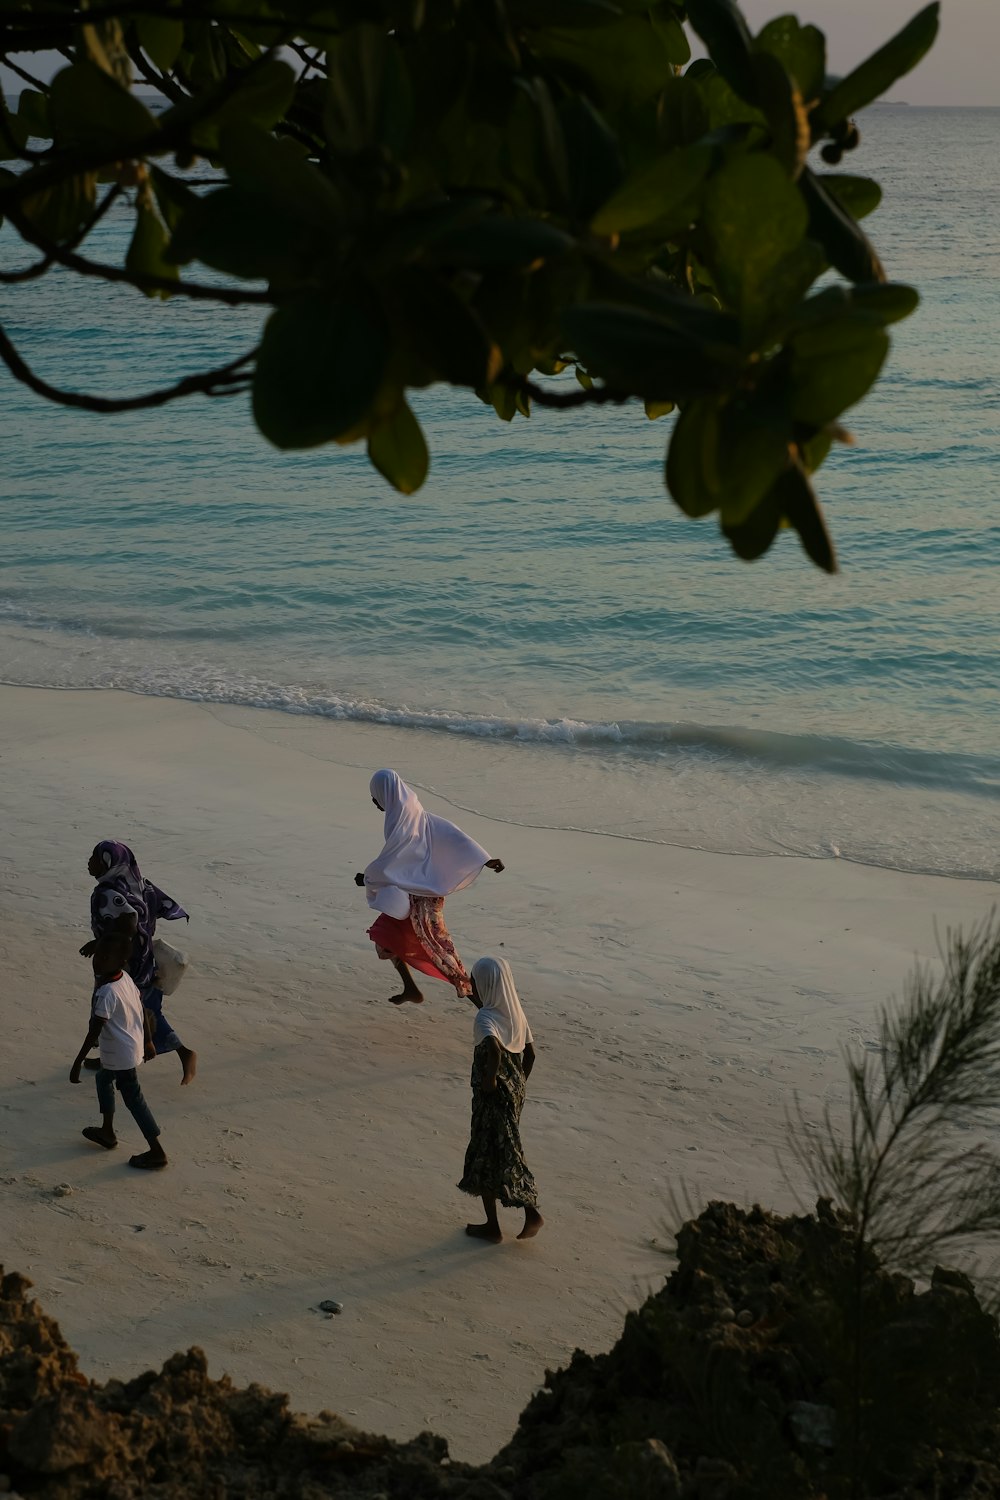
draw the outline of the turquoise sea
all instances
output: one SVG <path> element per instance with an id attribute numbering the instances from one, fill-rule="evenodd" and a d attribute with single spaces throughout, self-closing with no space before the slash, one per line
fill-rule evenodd
<path id="1" fill-rule="evenodd" d="M 893 277 L 916 283 L 925 299 L 917 317 L 899 327 L 887 375 L 850 421 L 858 444 L 836 453 L 820 476 L 820 491 L 840 552 L 841 576 L 821 578 L 786 535 L 768 558 L 748 567 L 729 556 L 711 521 L 691 522 L 678 515 L 660 482 L 668 425 L 635 412 L 543 413 L 505 427 L 473 399 L 439 389 L 417 402 L 432 448 L 432 476 L 421 495 L 403 500 L 381 482 L 358 449 L 279 456 L 252 429 L 244 402 L 195 399 L 156 411 L 105 419 L 43 404 L 2 372 L 3 549 L 0 558 L 0 680 L 60 687 L 99 687 L 407 727 L 420 765 L 439 765 L 442 792 L 456 741 L 482 743 L 464 801 L 496 816 L 749 854 L 831 857 L 988 879 L 1000 869 L 1000 111 L 878 107 L 863 117 L 863 145 L 850 167 L 881 179 L 886 200 L 868 224 Z M 134 293 L 53 274 L 24 288 L 0 288 L 1 320 L 38 372 L 53 383 L 112 394 L 154 386 L 234 356 L 255 342 L 261 310 L 149 303 Z M 112 216 L 100 228 L 102 255 L 121 256 L 126 223 Z M 5 233 L 3 266 L 17 264 Z"/>

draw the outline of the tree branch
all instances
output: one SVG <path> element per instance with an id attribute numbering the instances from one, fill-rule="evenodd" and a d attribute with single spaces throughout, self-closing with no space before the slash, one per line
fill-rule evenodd
<path id="1" fill-rule="evenodd" d="M 36 78 L 16 63 L 7 55 L 3 55 L 2 59 L 3 65 L 18 76 L 30 86 L 37 91 L 44 94 L 48 94 L 50 85 Z"/>
<path id="2" fill-rule="evenodd" d="M 53 13 L 51 17 L 34 13 L 24 13 L 24 28 L 33 32 L 52 30 L 65 31 L 75 26 L 115 19 L 121 20 L 138 16 L 157 16 L 171 19 L 200 21 L 211 20 L 229 26 L 251 25 L 256 28 L 272 25 L 279 32 L 287 27 L 287 18 L 257 14 L 229 13 L 206 17 L 204 8 L 196 4 L 167 5 L 137 0 L 124 0 L 124 3 Z M 339 36 L 344 29 L 303 15 L 297 24 L 302 28 L 318 35 Z M 15 33 L 22 18 L 17 12 L 4 15 L 3 28 Z M 16 50 L 30 50 L 22 47 Z"/>
<path id="3" fill-rule="evenodd" d="M 81 244 L 121 194 L 123 190 L 119 184 L 115 184 L 110 189 L 94 213 L 66 249 L 71 251 Z M 0 283 L 10 284 L 23 282 L 34 279 L 46 273 L 56 261 L 50 253 L 46 253 L 41 260 L 28 267 L 16 272 L 0 272 Z"/>
<path id="4" fill-rule="evenodd" d="M 92 261 L 56 244 L 42 236 L 18 210 L 7 208 L 8 217 L 24 238 L 40 250 L 50 260 L 80 274 L 110 282 L 128 284 L 142 291 L 163 291 L 195 300 L 214 301 L 231 306 L 251 304 L 271 306 L 275 300 L 269 291 L 212 286 L 151 274 L 131 272 L 123 268 Z"/>
<path id="5" fill-rule="evenodd" d="M 159 122 L 143 140 L 130 143 L 127 154 L 132 160 L 190 146 L 190 131 L 227 102 L 254 74 L 277 55 L 277 47 L 264 52 L 244 69 L 235 70 L 197 100 L 192 100 L 191 111 L 165 129 Z M 120 158 L 121 150 L 115 153 L 105 148 L 77 149 L 17 177 L 13 182 L 8 182 L 0 196 L 0 213 L 8 213 L 11 206 L 79 173 L 97 170 Z M 91 21 L 97 12 L 86 12 Z"/>
<path id="6" fill-rule="evenodd" d="M 257 347 L 224 366 L 182 379 L 174 385 L 131 398 L 107 398 L 62 390 L 41 379 L 27 365 L 0 326 L 0 358 L 16 379 L 44 398 L 65 406 L 106 414 L 153 408 L 199 392 L 208 396 L 221 396 L 235 394 L 248 388 L 251 378 L 247 372 L 239 372 L 258 352 Z"/>
<path id="7" fill-rule="evenodd" d="M 556 391 L 525 378 L 515 377 L 503 382 L 512 389 L 528 396 L 540 406 L 555 409 L 567 409 L 589 405 L 622 404 L 637 398 L 633 393 L 625 393 L 605 386 L 581 387 L 568 391 Z"/>

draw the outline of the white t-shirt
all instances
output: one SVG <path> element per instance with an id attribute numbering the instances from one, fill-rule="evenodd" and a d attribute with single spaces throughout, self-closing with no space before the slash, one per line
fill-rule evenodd
<path id="1" fill-rule="evenodd" d="M 93 996 L 92 1014 L 105 1020 L 99 1038 L 100 1061 L 103 1067 L 114 1070 L 131 1069 L 142 1064 L 144 1053 L 144 1027 L 143 1010 L 139 990 L 129 975 L 123 972 L 116 978 L 100 986 Z"/>

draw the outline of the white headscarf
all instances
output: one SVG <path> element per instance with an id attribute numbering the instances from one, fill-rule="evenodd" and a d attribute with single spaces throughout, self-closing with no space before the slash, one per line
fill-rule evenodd
<path id="1" fill-rule="evenodd" d="M 506 1051 L 516 1054 L 523 1053 L 526 1043 L 533 1041 L 531 1030 L 521 1005 L 508 960 L 484 957 L 476 961 L 471 972 L 478 997 L 482 1003 L 474 1021 L 473 1034 L 475 1046 L 492 1036 Z"/>
<path id="2" fill-rule="evenodd" d="M 370 788 L 372 796 L 384 810 L 384 848 L 363 872 L 369 905 L 392 916 L 405 917 L 409 909 L 408 895 L 445 897 L 473 883 L 490 857 L 485 849 L 449 821 L 425 811 L 418 797 L 393 770 L 381 769 L 371 777 Z"/>

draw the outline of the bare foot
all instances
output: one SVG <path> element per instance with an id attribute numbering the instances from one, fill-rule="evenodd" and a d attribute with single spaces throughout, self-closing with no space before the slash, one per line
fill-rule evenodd
<path id="1" fill-rule="evenodd" d="M 522 1240 L 529 1239 L 538 1234 L 544 1223 L 542 1215 L 535 1208 L 525 1208 L 525 1222 L 522 1231 L 518 1234 L 517 1239 Z"/>
<path id="2" fill-rule="evenodd" d="M 423 1003 L 424 997 L 420 991 L 416 989 L 409 991 L 405 989 L 400 994 L 389 997 L 389 1002 L 395 1005 L 401 1005 L 402 1003 L 409 1002 L 418 1004 Z"/>
<path id="3" fill-rule="evenodd" d="M 182 1046 L 177 1049 L 183 1071 L 181 1082 L 182 1086 L 191 1082 L 196 1075 L 197 1063 L 197 1054 L 190 1049 Z"/>
<path id="4" fill-rule="evenodd" d="M 157 1145 L 143 1153 L 131 1156 L 128 1163 L 130 1167 L 146 1170 L 157 1170 L 163 1168 L 167 1165 L 167 1158 L 162 1148 Z"/>
<path id="5" fill-rule="evenodd" d="M 90 1141 L 108 1150 L 115 1148 L 118 1144 L 117 1138 L 113 1132 L 105 1131 L 103 1127 L 85 1127 L 81 1134 Z"/>
<path id="6" fill-rule="evenodd" d="M 501 1243 L 503 1238 L 502 1231 L 487 1222 L 482 1224 L 467 1224 L 465 1233 L 471 1237 L 485 1240 L 492 1243 Z"/>

